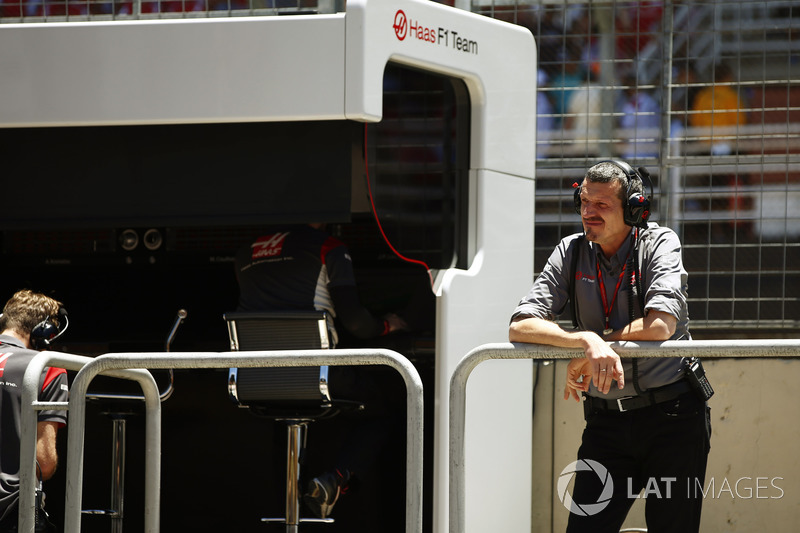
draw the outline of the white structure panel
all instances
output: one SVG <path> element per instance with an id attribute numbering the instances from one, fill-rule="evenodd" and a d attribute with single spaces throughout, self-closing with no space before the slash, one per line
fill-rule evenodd
<path id="1" fill-rule="evenodd" d="M 449 270 L 440 275 L 437 305 L 436 429 L 435 436 L 435 532 L 448 532 L 448 440 L 449 384 L 452 373 L 460 360 L 473 348 L 482 344 L 507 341 L 509 319 L 518 301 L 530 288 L 533 270 L 533 253 L 534 185 L 532 181 L 487 171 L 479 171 L 477 177 L 477 255 L 468 271 Z M 532 363 L 528 361 L 500 361 L 488 363 L 475 369 L 467 387 L 466 440 L 466 524 L 468 532 L 480 533 L 495 530 L 506 532 L 530 532 L 532 414 L 530 409 L 532 394 Z"/>
<path id="2" fill-rule="evenodd" d="M 344 14 L 288 17 L 245 17 L 241 18 L 3 25 L 0 31 L 0 127 L 269 121 L 288 120 L 344 119 Z"/>

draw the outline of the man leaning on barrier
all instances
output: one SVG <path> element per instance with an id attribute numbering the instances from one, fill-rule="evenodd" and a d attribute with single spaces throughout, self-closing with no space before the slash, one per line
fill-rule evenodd
<path id="1" fill-rule="evenodd" d="M 61 303 L 45 295 L 28 290 L 21 290 L 13 295 L 4 306 L 0 321 L 0 533 L 9 533 L 18 531 L 18 514 L 20 479 L 20 438 L 22 407 L 23 377 L 30 361 L 65 331 L 68 323 L 67 315 Z M 41 482 L 53 476 L 57 465 L 56 437 L 58 429 L 66 424 L 66 410 L 42 410 L 38 411 L 36 455 L 36 473 L 39 483 L 36 500 L 36 531 L 51 532 L 56 530 L 44 510 L 44 499 Z M 58 368 L 44 368 L 40 380 L 39 401 L 67 402 L 68 398 L 68 386 L 66 370 Z"/>
<path id="2" fill-rule="evenodd" d="M 621 359 L 606 341 L 655 341 L 688 339 L 687 275 L 682 263 L 680 240 L 672 230 L 648 222 L 652 189 L 646 168 L 635 170 L 623 161 L 603 161 L 591 167 L 575 190 L 574 203 L 585 231 L 564 238 L 556 247 L 526 298 L 522 299 L 511 318 L 509 340 L 583 349 L 586 356 L 569 361 L 564 398 L 584 399 L 585 426 L 577 462 L 607 470 L 613 483 L 599 478 L 597 469 L 576 468 L 567 532 L 618 532 L 640 491 L 646 491 L 645 515 L 649 532 L 698 532 L 703 494 L 695 488 L 703 485 L 710 442 L 710 420 L 706 401 L 710 394 L 703 394 L 697 380 L 690 381 L 689 362 L 680 358 Z M 553 321 L 571 305 L 575 329 L 566 331 Z"/>

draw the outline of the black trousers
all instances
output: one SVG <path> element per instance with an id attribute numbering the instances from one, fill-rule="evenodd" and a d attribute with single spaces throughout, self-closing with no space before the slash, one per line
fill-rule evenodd
<path id="1" fill-rule="evenodd" d="M 639 498 L 645 498 L 645 514 L 648 531 L 652 533 L 690 533 L 699 531 L 707 457 L 710 447 L 710 413 L 707 404 L 689 392 L 671 401 L 627 412 L 605 411 L 585 412 L 586 424 L 578 454 L 567 532 L 618 533 L 633 503 Z"/>

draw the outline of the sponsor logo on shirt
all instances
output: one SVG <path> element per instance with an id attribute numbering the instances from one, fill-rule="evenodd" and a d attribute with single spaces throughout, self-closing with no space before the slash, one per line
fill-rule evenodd
<path id="1" fill-rule="evenodd" d="M 256 242 L 252 244 L 252 260 L 281 256 L 283 245 L 289 232 L 285 232 L 259 238 Z"/>
<path id="2" fill-rule="evenodd" d="M 585 273 L 582 272 L 578 270 L 575 275 L 575 280 L 578 281 L 583 281 L 591 283 L 595 283 L 595 276 L 591 274 Z"/>
<path id="3" fill-rule="evenodd" d="M 4 368 L 8 357 L 12 354 L 8 353 L 3 353 L 1 354 L 0 355 L 0 377 L 2 377 L 4 372 Z"/>

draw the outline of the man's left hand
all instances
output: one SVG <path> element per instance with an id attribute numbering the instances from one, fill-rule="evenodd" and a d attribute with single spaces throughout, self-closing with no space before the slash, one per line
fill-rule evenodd
<path id="1" fill-rule="evenodd" d="M 564 399 L 567 400 L 572 396 L 576 401 L 580 401 L 581 397 L 578 391 L 583 392 L 588 391 L 591 378 L 591 365 L 589 359 L 582 357 L 571 360 L 568 365 L 566 383 L 564 391 Z"/>

